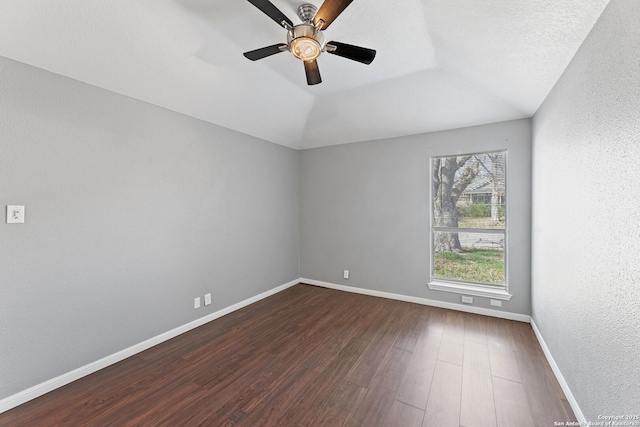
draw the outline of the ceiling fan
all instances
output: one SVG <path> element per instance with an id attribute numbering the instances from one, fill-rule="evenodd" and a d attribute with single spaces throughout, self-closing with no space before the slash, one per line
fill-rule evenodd
<path id="1" fill-rule="evenodd" d="M 297 11 L 299 16 L 303 23 L 294 26 L 292 21 L 268 0 L 247 0 L 280 25 L 287 30 L 287 44 L 281 43 L 243 53 L 245 57 L 254 61 L 285 51 L 289 51 L 297 58 L 303 61 L 308 85 L 314 85 L 322 82 L 316 58 L 323 52 L 329 53 L 369 65 L 377 55 L 375 50 L 334 41 L 326 42 L 323 32 L 346 8 L 354 0 L 325 0 L 319 10 L 313 4 L 302 4 Z"/>

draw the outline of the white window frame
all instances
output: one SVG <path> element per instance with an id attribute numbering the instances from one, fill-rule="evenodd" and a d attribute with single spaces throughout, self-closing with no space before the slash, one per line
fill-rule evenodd
<path id="1" fill-rule="evenodd" d="M 509 231 L 508 225 L 510 214 L 509 209 L 508 178 L 508 149 L 496 149 L 487 151 L 468 153 L 430 156 L 429 167 L 429 191 L 430 247 L 429 280 L 428 285 L 429 289 L 454 293 L 488 298 L 509 301 L 513 295 L 509 293 L 508 249 Z M 434 227 L 433 192 L 433 159 L 438 158 L 493 153 L 504 152 L 505 158 L 505 229 L 485 229 L 463 228 Z M 434 263 L 435 259 L 434 242 L 435 232 L 453 232 L 457 233 L 462 232 L 488 234 L 500 234 L 504 236 L 503 240 L 505 279 L 505 285 L 488 285 L 480 283 L 439 278 L 434 276 Z"/>

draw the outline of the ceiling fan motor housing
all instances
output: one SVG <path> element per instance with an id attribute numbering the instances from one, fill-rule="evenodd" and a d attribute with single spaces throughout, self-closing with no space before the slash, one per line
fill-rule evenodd
<path id="1" fill-rule="evenodd" d="M 312 4 L 303 4 L 298 7 L 297 13 L 301 20 L 306 23 L 312 23 L 313 19 L 315 16 L 318 10 L 316 6 Z"/>

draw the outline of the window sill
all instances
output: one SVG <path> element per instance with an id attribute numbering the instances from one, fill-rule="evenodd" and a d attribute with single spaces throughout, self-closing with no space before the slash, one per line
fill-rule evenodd
<path id="1" fill-rule="evenodd" d="M 509 293 L 503 288 L 497 289 L 493 289 L 486 287 L 461 284 L 462 283 L 444 282 L 430 282 L 428 285 L 429 289 L 434 290 L 457 293 L 462 294 L 488 298 L 509 301 L 513 295 Z"/>

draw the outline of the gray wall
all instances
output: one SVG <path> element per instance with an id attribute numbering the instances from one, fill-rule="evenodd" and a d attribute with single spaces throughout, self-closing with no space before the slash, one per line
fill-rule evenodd
<path id="1" fill-rule="evenodd" d="M 587 420 L 598 421 L 597 415 L 639 414 L 640 408 L 640 204 L 640 41 L 640 3 L 636 0 L 612 0 L 587 39 L 534 118 L 533 135 L 533 230 L 532 299 L 533 317 Z"/>
<path id="2" fill-rule="evenodd" d="M 508 170 L 509 284 L 513 299 L 503 303 L 502 310 L 522 314 L 530 314 L 530 225 L 531 191 L 531 122 L 527 119 L 436 133 L 305 150 L 301 152 L 301 277 L 330 283 L 456 303 L 460 303 L 460 295 L 428 289 L 430 249 L 430 215 L 428 210 L 431 185 L 429 170 L 430 156 L 457 154 L 503 149 L 508 149 Z M 487 298 L 475 297 L 475 306 L 492 309 Z M 346 268 L 352 275 L 347 281 L 341 277 Z"/>
<path id="3" fill-rule="evenodd" d="M 2 209 L 0 235 L 0 399 L 94 361 L 193 320 L 298 278 L 299 232 L 299 152 L 209 124 L 0 57 L 0 205 Z M 26 204 L 26 224 L 6 224 L 4 210 L 7 204 Z M 193 310 L 193 298 L 212 291 L 213 305 Z"/>

